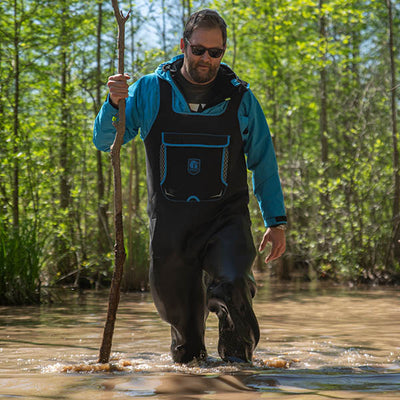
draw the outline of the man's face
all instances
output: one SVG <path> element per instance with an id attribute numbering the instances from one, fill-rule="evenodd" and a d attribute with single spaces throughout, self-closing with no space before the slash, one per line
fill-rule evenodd
<path id="1" fill-rule="evenodd" d="M 217 58 L 211 58 L 207 50 L 201 55 L 194 55 L 192 52 L 191 46 L 201 46 L 205 48 L 209 48 L 224 49 L 222 34 L 221 30 L 217 28 L 211 29 L 199 28 L 194 30 L 189 40 L 190 44 L 186 42 L 186 47 L 182 38 L 181 43 L 181 48 L 184 53 L 184 63 L 182 72 L 185 78 L 192 83 L 199 84 L 206 84 L 212 81 L 216 77 L 223 55 Z"/>

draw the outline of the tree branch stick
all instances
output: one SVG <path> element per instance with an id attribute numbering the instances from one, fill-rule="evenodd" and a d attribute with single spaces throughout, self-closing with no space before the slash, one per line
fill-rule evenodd
<path id="1" fill-rule="evenodd" d="M 115 245 L 114 249 L 115 257 L 115 263 L 110 290 L 108 310 L 98 362 L 103 363 L 109 362 L 117 310 L 120 298 L 120 286 L 122 278 L 123 266 L 126 256 L 124 244 L 122 208 L 122 190 L 120 160 L 120 151 L 123 141 L 125 130 L 125 98 L 119 101 L 119 113 L 117 122 L 114 124 L 117 131 L 111 150 L 111 159 L 114 176 L 114 214 L 115 236 Z M 112 0 L 115 15 L 118 25 L 118 74 L 124 74 L 125 25 L 130 14 L 130 10 L 125 17 L 119 9 L 117 0 Z"/>

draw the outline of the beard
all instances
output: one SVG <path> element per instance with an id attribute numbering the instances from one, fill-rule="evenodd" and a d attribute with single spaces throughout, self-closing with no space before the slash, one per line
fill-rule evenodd
<path id="1" fill-rule="evenodd" d="M 187 67 L 187 72 L 193 81 L 199 84 L 204 83 L 211 81 L 216 77 L 219 69 L 219 65 L 214 65 L 200 62 L 196 62 L 192 60 L 188 60 Z M 202 67 L 208 67 L 203 69 Z"/>

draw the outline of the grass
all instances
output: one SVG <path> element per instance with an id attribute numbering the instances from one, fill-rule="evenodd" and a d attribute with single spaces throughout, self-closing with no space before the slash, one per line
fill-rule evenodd
<path id="1" fill-rule="evenodd" d="M 40 302 L 40 273 L 41 265 L 40 260 L 42 248 L 37 236 L 37 229 L 34 223 L 29 221 L 21 223 L 17 229 L 4 221 L 0 221 L 0 305 L 7 305 L 31 304 Z"/>

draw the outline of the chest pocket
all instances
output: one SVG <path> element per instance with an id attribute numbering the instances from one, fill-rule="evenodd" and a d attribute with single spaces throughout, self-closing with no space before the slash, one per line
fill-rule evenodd
<path id="1" fill-rule="evenodd" d="M 163 132 L 160 153 L 160 183 L 162 192 L 166 198 L 172 201 L 191 202 L 214 201 L 222 198 L 228 185 L 227 180 L 228 168 L 230 135 L 179 133 Z"/>

